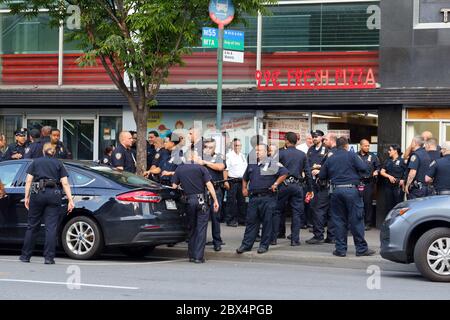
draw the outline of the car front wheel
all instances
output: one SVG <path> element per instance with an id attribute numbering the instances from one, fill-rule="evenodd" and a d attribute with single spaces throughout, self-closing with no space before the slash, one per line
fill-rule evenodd
<path id="1" fill-rule="evenodd" d="M 421 236 L 416 244 L 414 251 L 414 258 L 416 266 L 423 276 L 432 281 L 441 282 L 450 282 L 450 228 L 436 228 L 428 231 Z"/>
<path id="2" fill-rule="evenodd" d="M 84 260 L 91 259 L 99 255 L 103 248 L 103 237 L 100 229 L 97 223 L 91 218 L 84 216 L 78 216 L 69 220 L 64 227 L 62 234 L 62 242 L 63 248 L 67 255 L 73 259 Z"/>

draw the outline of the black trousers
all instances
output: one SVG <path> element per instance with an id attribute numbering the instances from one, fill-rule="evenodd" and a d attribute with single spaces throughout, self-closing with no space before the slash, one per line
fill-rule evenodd
<path id="1" fill-rule="evenodd" d="M 244 225 L 246 218 L 246 209 L 247 203 L 246 205 L 245 199 L 242 193 L 242 181 L 236 182 L 230 182 L 230 190 L 227 190 L 226 210 L 226 216 L 225 220 L 228 224 L 237 222 Z"/>
<path id="2" fill-rule="evenodd" d="M 399 185 L 388 183 L 386 183 L 385 191 L 386 207 L 387 211 L 389 211 L 397 204 L 404 201 L 404 193 L 402 189 Z"/>
<path id="3" fill-rule="evenodd" d="M 214 208 L 212 204 L 209 209 L 210 212 L 211 226 L 212 233 L 213 243 L 214 246 L 220 246 L 222 243 L 220 225 L 220 218 L 219 220 L 221 210 L 222 208 L 222 197 L 223 199 L 222 191 L 220 188 L 216 188 L 215 190 L 218 201 L 220 207 L 218 212 L 214 212 Z"/>
<path id="4" fill-rule="evenodd" d="M 364 220 L 366 225 L 368 225 L 372 224 L 373 218 L 373 193 L 375 184 L 373 182 L 369 182 L 365 184 L 365 188 L 363 193 L 364 213 Z"/>
<path id="5" fill-rule="evenodd" d="M 60 189 L 50 188 L 46 188 L 45 190 L 35 194 L 31 194 L 30 199 L 30 207 L 28 217 L 28 225 L 22 250 L 22 256 L 29 259 L 32 255 L 34 249 L 37 236 L 40 228 L 41 220 L 44 219 L 45 229 L 45 234 L 44 257 L 47 259 L 52 259 L 55 257 L 55 253 L 57 240 L 57 231 L 60 218 L 62 212 L 61 209 L 62 198 Z"/>
<path id="6" fill-rule="evenodd" d="M 205 247 L 207 234 L 207 229 L 209 217 L 209 207 L 205 204 L 206 207 L 204 209 L 199 203 L 198 199 L 196 195 L 187 196 L 187 208 L 186 206 L 188 220 L 189 230 L 189 237 L 188 252 L 189 258 L 197 259 L 198 260 L 203 260 Z"/>
<path id="7" fill-rule="evenodd" d="M 335 237 L 334 232 L 334 227 L 333 222 L 330 215 L 330 199 L 328 189 L 322 187 L 314 186 L 314 197 L 311 201 L 311 207 L 313 211 L 313 230 L 314 238 L 321 240 L 324 240 L 325 226 L 327 226 L 327 236 L 330 240 L 334 240 Z"/>

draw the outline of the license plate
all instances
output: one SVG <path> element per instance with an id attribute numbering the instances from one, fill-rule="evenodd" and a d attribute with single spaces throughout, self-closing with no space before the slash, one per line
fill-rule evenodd
<path id="1" fill-rule="evenodd" d="M 177 210 L 177 208 L 176 204 L 174 200 L 165 200 L 166 206 L 167 209 L 170 210 Z"/>

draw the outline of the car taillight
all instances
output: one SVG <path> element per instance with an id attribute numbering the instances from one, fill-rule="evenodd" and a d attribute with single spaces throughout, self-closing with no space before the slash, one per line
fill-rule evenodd
<path id="1" fill-rule="evenodd" d="M 141 190 L 143 191 L 136 191 L 130 192 L 116 196 L 116 199 L 120 201 L 131 202 L 152 203 L 158 203 L 163 199 L 157 194 L 149 191 L 145 191 Z"/>

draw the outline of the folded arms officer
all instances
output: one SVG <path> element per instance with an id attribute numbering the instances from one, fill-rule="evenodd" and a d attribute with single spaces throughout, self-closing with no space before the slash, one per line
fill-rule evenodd
<path id="1" fill-rule="evenodd" d="M 28 221 L 28 227 L 26 232 L 20 260 L 24 262 L 29 262 L 33 251 L 37 234 L 41 223 L 41 219 L 44 218 L 45 228 L 45 245 L 44 250 L 45 264 L 54 264 L 55 250 L 57 239 L 57 232 L 61 211 L 62 198 L 61 185 L 68 199 L 68 212 L 72 211 L 74 207 L 70 187 L 67 179 L 68 175 L 63 163 L 59 160 L 54 158 L 55 151 L 54 146 L 47 142 L 43 147 L 44 157 L 36 159 L 32 162 L 27 171 L 25 191 L 25 207 L 29 210 Z"/>
<path id="2" fill-rule="evenodd" d="M 404 190 L 408 197 L 408 199 L 413 199 L 417 198 L 429 196 L 429 189 L 425 181 L 425 176 L 431 163 L 431 159 L 424 148 L 424 139 L 420 136 L 418 136 L 413 139 L 411 146 L 413 151 L 410 157 L 408 165 L 409 170 L 406 181 L 405 190 Z"/>
<path id="3" fill-rule="evenodd" d="M 194 163 L 195 153 L 188 153 L 188 162 L 180 164 L 176 169 L 172 179 L 172 187 L 177 188 L 180 184 L 187 199 L 187 211 L 189 230 L 189 238 L 188 251 L 190 262 L 199 263 L 204 263 L 204 251 L 206 242 L 207 228 L 209 217 L 209 206 L 210 206 L 205 188 L 206 187 L 213 199 L 213 207 L 216 214 L 219 209 L 219 205 L 211 178 L 210 174 L 204 166 Z"/>
<path id="4" fill-rule="evenodd" d="M 267 252 L 271 241 L 273 226 L 272 217 L 275 212 L 277 204 L 277 196 L 278 186 L 287 178 L 289 171 L 281 164 L 275 161 L 267 156 L 267 145 L 260 143 L 259 142 L 255 149 L 257 164 L 249 164 L 244 174 L 242 183 L 243 194 L 245 197 L 249 196 L 249 200 L 245 233 L 241 246 L 235 251 L 239 254 L 251 250 L 255 241 L 261 222 L 262 224 L 262 233 L 260 245 L 257 252 L 261 254 Z"/>
<path id="5" fill-rule="evenodd" d="M 16 160 L 21 159 L 25 156 L 25 151 L 28 145 L 27 140 L 27 133 L 24 129 L 20 129 L 15 131 L 15 136 L 16 142 L 12 144 L 9 145 L 3 156 L 3 161 L 10 160 Z"/>
<path id="6" fill-rule="evenodd" d="M 133 142 L 132 135 L 127 131 L 122 131 L 119 136 L 119 144 L 115 150 L 113 151 L 111 159 L 112 167 L 120 171 L 126 171 L 132 173 L 136 173 L 136 161 L 133 153 L 131 149 Z"/>

